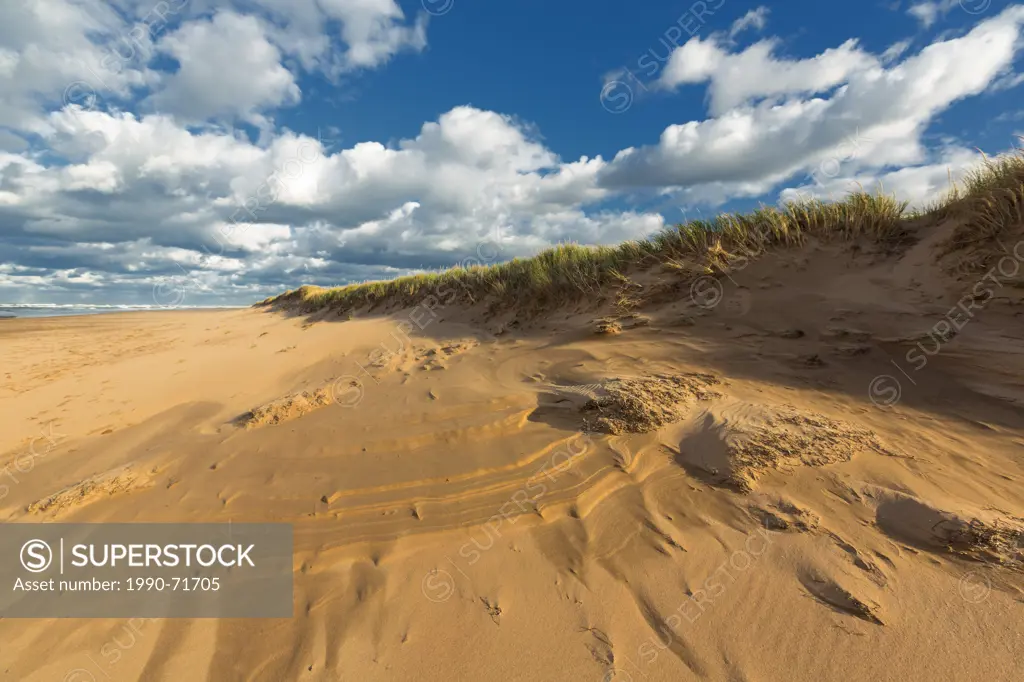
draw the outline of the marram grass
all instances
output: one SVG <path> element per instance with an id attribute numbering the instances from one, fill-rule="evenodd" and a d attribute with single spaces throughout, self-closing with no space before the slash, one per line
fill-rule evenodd
<path id="1" fill-rule="evenodd" d="M 923 213 L 907 212 L 908 204 L 883 193 L 856 192 L 839 201 L 808 200 L 789 203 L 781 207 L 765 206 L 746 214 L 721 214 L 710 220 L 695 220 L 666 229 L 647 240 L 625 242 L 613 247 L 567 244 L 548 249 L 531 258 L 518 258 L 491 266 L 457 267 L 448 270 L 330 288 L 307 286 L 267 299 L 260 304 L 296 306 L 305 313 L 329 308 L 341 314 L 383 305 L 412 305 L 443 290 L 451 301 L 470 303 L 485 301 L 512 306 L 553 304 L 598 294 L 623 281 L 627 272 L 660 264 L 693 275 L 726 271 L 737 258 L 754 258 L 771 248 L 800 246 L 810 237 L 826 241 L 868 240 L 881 245 L 897 246 L 913 239 L 914 226 L 929 217 L 934 222 L 953 218 L 960 222 L 951 241 L 953 248 L 994 239 L 1021 223 L 1024 206 L 1024 153 L 1020 151 L 991 161 L 987 159 L 958 185 L 954 184 L 945 199 Z"/>
<path id="2" fill-rule="evenodd" d="M 946 253 L 950 253 L 974 244 L 992 246 L 1024 223 L 1024 149 L 1018 149 L 1016 153 L 993 159 L 984 159 L 983 163 L 968 172 L 959 186 L 954 186 L 944 201 L 931 210 L 937 218 L 949 218 L 957 220 L 959 224 L 946 246 Z"/>

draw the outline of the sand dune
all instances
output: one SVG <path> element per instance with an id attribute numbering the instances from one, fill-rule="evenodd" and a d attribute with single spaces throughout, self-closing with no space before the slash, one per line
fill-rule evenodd
<path id="1" fill-rule="evenodd" d="M 1024 368 L 1021 273 L 1007 279 L 955 334 L 934 332 L 977 279 L 947 269 L 938 235 L 896 252 L 820 243 L 772 252 L 718 280 L 720 299 L 709 306 L 667 269 L 640 272 L 630 305 L 585 300 L 514 319 L 489 316 L 481 306 L 441 305 L 428 326 L 409 325 L 410 307 L 378 315 L 301 314 L 278 309 L 120 314 L 85 318 L 6 321 L 1 328 L 0 445 L 7 463 L 29 452 L 32 468 L 10 481 L 0 509 L 4 521 L 284 521 L 295 525 L 294 617 L 289 620 L 45 620 L 0 622 L 0 679 L 7 680 L 573 680 L 1018 680 L 1024 659 Z"/>

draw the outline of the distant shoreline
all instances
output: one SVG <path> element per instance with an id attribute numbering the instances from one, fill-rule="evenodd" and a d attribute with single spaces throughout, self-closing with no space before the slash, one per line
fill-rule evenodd
<path id="1" fill-rule="evenodd" d="M 238 306 L 176 306 L 106 305 L 38 304 L 0 304 L 0 320 L 85 316 L 119 313 L 203 310 L 236 310 L 248 308 L 248 305 Z"/>

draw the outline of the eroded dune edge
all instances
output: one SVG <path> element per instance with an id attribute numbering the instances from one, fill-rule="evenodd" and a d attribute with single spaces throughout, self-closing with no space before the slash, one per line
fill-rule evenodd
<path id="1" fill-rule="evenodd" d="M 5 521 L 279 521 L 295 524 L 295 616 L 290 620 L 28 621 L 0 623 L 1 679 L 230 680 L 780 680 L 1009 680 L 1019 673 L 1024 654 L 1024 463 L 1024 235 L 1017 198 L 999 206 L 1004 218 L 981 227 L 977 214 L 952 212 L 831 237 L 824 228 L 757 236 L 757 243 L 707 237 L 696 256 L 608 262 L 585 295 L 481 294 L 480 281 L 445 292 L 454 280 L 441 278 L 393 299 L 299 291 L 250 311 L 136 314 L 5 322 L 0 330 L 4 462 L 21 464 L 0 505 Z"/>

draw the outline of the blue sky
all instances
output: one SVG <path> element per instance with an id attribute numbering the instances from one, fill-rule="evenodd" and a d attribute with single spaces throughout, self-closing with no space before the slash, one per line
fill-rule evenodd
<path id="1" fill-rule="evenodd" d="M 700 22 L 691 10 L 694 2 L 655 0 L 626 7 L 621 1 L 563 2 L 524 0 L 514 3 L 459 3 L 430 23 L 430 45 L 419 55 L 394 60 L 386 69 L 356 79 L 350 93 L 336 93 L 332 84 L 312 76 L 300 85 L 318 93 L 302 105 L 279 116 L 280 123 L 312 134 L 324 120 L 343 128 L 342 138 L 349 142 L 414 136 L 424 121 L 434 120 L 457 103 L 510 114 L 534 125 L 552 148 L 565 158 L 602 155 L 609 157 L 627 146 L 653 143 L 669 124 L 705 118 L 704 87 L 692 86 L 675 93 L 655 95 L 617 117 L 597 105 L 605 74 L 619 68 L 629 68 L 636 78 L 649 80 L 638 62 L 648 65 L 663 57 L 687 39 L 692 29 L 699 35 L 728 30 L 733 22 L 759 7 L 769 7 L 764 30 L 750 29 L 738 37 L 742 45 L 773 35 L 781 40 L 780 55 L 811 56 L 856 37 L 866 50 L 880 53 L 901 40 L 913 40 L 912 47 L 921 48 L 943 33 L 966 30 L 981 16 L 953 10 L 928 29 L 895 3 L 860 1 L 822 3 L 818 0 L 792 0 L 782 3 L 728 0 Z M 1005 92 L 993 102 L 967 101 L 962 108 L 963 128 L 958 130 L 952 118 L 948 134 L 970 132 L 991 105 L 1012 107 L 1021 93 Z M 992 133 L 992 141 L 1006 146 L 1013 126 L 1004 125 Z M 622 79 L 638 94 L 644 90 L 628 75 Z M 721 0 L 709 0 L 707 7 L 714 8 Z M 936 134 L 946 133 L 945 126 L 937 126 Z"/>
<path id="2" fill-rule="evenodd" d="M 532 253 L 558 242 L 609 243 L 643 237 L 680 220 L 806 196 L 839 196 L 858 186 L 877 186 L 919 205 L 935 200 L 979 155 L 1007 153 L 1024 127 L 1019 71 L 1024 5 L 991 0 L 745 2 L 738 0 L 624 3 L 607 0 L 490 3 L 444 0 L 13 0 L 0 10 L 0 302 L 123 303 L 169 306 L 247 303 L 304 283 L 341 284 L 466 263 L 489 263 Z"/>

